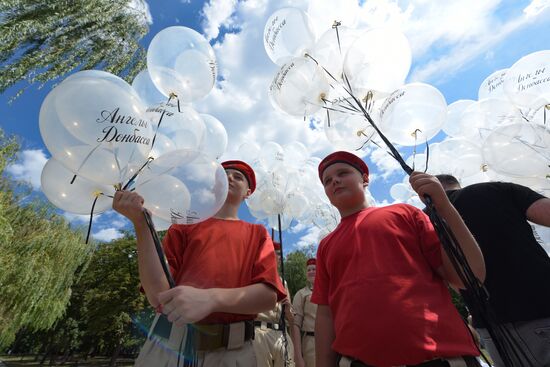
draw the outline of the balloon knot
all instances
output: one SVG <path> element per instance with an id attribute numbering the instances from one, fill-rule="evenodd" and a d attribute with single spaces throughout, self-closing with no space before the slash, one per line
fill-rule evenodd
<path id="1" fill-rule="evenodd" d="M 122 188 L 122 184 L 120 183 L 113 185 L 116 191 L 120 191 Z"/>
<path id="2" fill-rule="evenodd" d="M 172 98 L 177 98 L 177 94 L 173 92 L 170 92 L 169 95 L 170 100 Z"/>
<path id="3" fill-rule="evenodd" d="M 416 129 L 415 131 L 411 133 L 411 137 L 412 136 L 416 138 L 418 133 L 422 133 L 423 132 L 419 129 Z"/>
<path id="4" fill-rule="evenodd" d="M 339 26 L 341 26 L 341 21 L 334 20 L 332 27 L 334 29 L 338 27 Z"/>
<path id="5" fill-rule="evenodd" d="M 98 197 L 104 194 L 99 190 L 97 190 L 92 193 L 92 194 L 95 198 L 99 198 Z"/>
<path id="6" fill-rule="evenodd" d="M 487 172 L 488 170 L 488 166 L 487 164 L 483 164 L 481 167 L 482 172 Z"/>

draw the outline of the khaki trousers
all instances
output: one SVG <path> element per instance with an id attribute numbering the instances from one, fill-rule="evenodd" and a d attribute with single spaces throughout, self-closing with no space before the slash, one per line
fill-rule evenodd
<path id="1" fill-rule="evenodd" d="M 152 325 L 150 333 L 135 362 L 134 367 L 183 367 L 185 357 L 182 352 L 185 344 L 186 327 L 179 327 L 173 326 L 168 339 L 157 336 L 151 333 L 155 326 L 159 315 L 157 315 Z M 257 366 L 255 353 L 251 341 L 246 341 L 243 346 L 237 349 L 229 350 L 225 348 L 220 348 L 212 351 L 204 352 L 198 352 L 198 360 L 197 367 L 253 367 Z"/>
<path id="2" fill-rule="evenodd" d="M 306 367 L 315 367 L 315 337 L 313 336 L 303 335 L 302 340 L 302 354 L 305 364 Z"/>
<path id="3" fill-rule="evenodd" d="M 280 331 L 269 329 L 263 329 L 259 327 L 255 327 L 255 337 L 252 343 L 255 351 L 258 367 L 285 367 L 284 355 L 284 341 L 282 331 Z M 292 342 L 288 333 L 287 334 L 288 361 L 286 367 L 294 367 L 293 354 L 294 352 Z"/>

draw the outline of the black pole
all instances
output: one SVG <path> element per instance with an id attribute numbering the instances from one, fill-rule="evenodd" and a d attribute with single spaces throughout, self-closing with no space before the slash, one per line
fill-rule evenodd
<path id="1" fill-rule="evenodd" d="M 154 224 L 148 211 L 144 209 L 143 212 L 145 219 L 151 233 L 154 243 L 158 257 L 162 267 L 164 273 L 171 289 L 175 287 L 175 282 L 170 272 L 164 252 L 162 246 L 161 242 L 155 229 Z"/>
<path id="2" fill-rule="evenodd" d="M 284 365 L 287 366 L 289 357 L 288 354 L 288 342 L 286 330 L 286 325 L 285 312 L 286 306 L 284 303 L 281 308 L 281 322 L 283 336 L 284 354 Z M 284 260 L 283 243 L 282 239 L 281 220 L 281 214 L 278 214 L 278 227 L 279 241 L 281 248 L 281 261 L 280 259 L 281 267 L 281 276 L 284 287 L 285 285 Z M 287 296 L 290 297 L 290 295 Z"/>

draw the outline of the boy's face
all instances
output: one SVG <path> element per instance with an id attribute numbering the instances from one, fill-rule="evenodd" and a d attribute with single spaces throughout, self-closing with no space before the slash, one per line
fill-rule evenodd
<path id="1" fill-rule="evenodd" d="M 312 285 L 314 282 L 316 270 L 316 265 L 308 265 L 306 269 L 307 273 L 306 272 L 307 279 Z"/>
<path id="2" fill-rule="evenodd" d="M 345 209 L 356 206 L 364 202 L 365 198 L 364 188 L 368 185 L 368 174 L 361 175 L 361 173 L 351 165 L 344 163 L 334 163 L 325 169 L 323 173 L 322 180 L 325 192 L 331 203 L 338 209 Z"/>
<path id="3" fill-rule="evenodd" d="M 248 182 L 244 174 L 238 170 L 232 169 L 227 169 L 225 170 L 228 180 L 228 196 L 235 198 L 240 198 L 241 201 L 250 196 L 251 192 L 249 188 Z"/>

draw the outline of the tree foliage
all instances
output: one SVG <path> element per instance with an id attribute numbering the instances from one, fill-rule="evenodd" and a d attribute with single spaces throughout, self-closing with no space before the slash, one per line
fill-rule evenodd
<path id="1" fill-rule="evenodd" d="M 24 330 L 19 334 L 15 343 L 11 346 L 13 353 L 42 353 L 44 362 L 48 357 L 54 361 L 57 356 L 63 356 L 61 363 L 76 353 L 85 359 L 87 355 L 110 355 L 113 365 L 120 354 L 131 356 L 135 355 L 145 340 L 145 335 L 154 315 L 152 308 L 148 306 L 145 296 L 140 293 L 135 239 L 127 233 L 125 237 L 106 244 L 101 244 L 94 253 L 89 265 L 77 284 L 73 285 L 70 304 L 63 318 L 59 319 L 51 329 L 35 332 Z"/>
<path id="2" fill-rule="evenodd" d="M 306 286 L 307 282 L 306 271 L 306 263 L 308 258 L 312 256 L 305 250 L 297 250 L 288 254 L 285 259 L 285 279 L 287 282 L 291 297 L 293 298 L 295 293 L 300 289 Z"/>
<path id="3" fill-rule="evenodd" d="M 124 237 L 102 246 L 97 250 L 87 271 L 75 290 L 81 298 L 83 312 L 80 319 L 84 325 L 83 344 L 83 349 L 95 348 L 100 354 L 117 356 L 119 352 L 138 349 L 144 341 L 144 331 L 140 330 L 142 325 L 147 324 L 153 313 L 144 295 L 139 292 L 140 283 L 137 264 L 136 239 L 128 234 Z"/>
<path id="4" fill-rule="evenodd" d="M 101 69 L 131 79 L 145 66 L 145 50 L 137 42 L 149 31 L 145 14 L 134 6 L 142 0 L 63 0 L 51 1 L 29 0 L 0 0 L 0 86 L 0 94 L 22 80 L 30 84 L 39 83 L 41 87 L 48 81 L 58 78 L 76 69 Z M 22 93 L 22 88 L 17 94 Z"/>
<path id="5" fill-rule="evenodd" d="M 48 329 L 63 315 L 71 294 L 71 287 L 75 281 L 78 271 L 90 256 L 92 251 L 90 246 L 84 244 L 82 233 L 71 229 L 62 216 L 57 215 L 52 207 L 38 199 L 27 199 L 28 189 L 21 185 L 2 178 L 0 184 L 0 349 L 11 343 L 17 331 L 24 327 L 30 330 Z M 13 139 L 6 138 L 0 129 L 0 174 L 9 162 L 13 160 L 19 147 Z M 27 201 L 23 206 L 20 201 Z"/>

